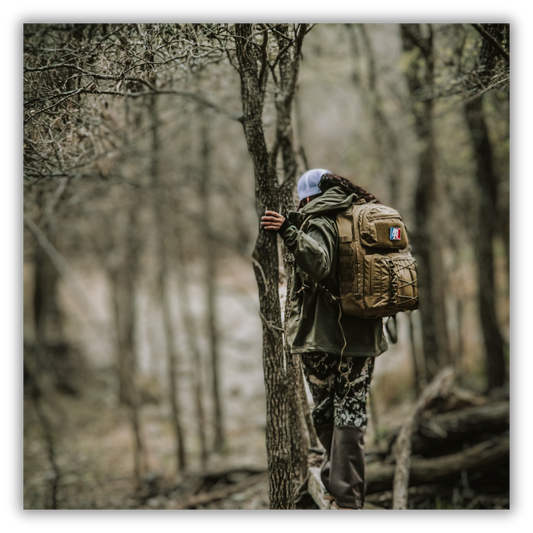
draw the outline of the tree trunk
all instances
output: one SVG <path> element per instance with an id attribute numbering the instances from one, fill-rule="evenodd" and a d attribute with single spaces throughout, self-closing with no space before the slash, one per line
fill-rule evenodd
<path id="1" fill-rule="evenodd" d="M 156 96 L 149 96 L 149 110 L 151 121 L 152 148 L 150 173 L 153 198 L 153 213 L 155 225 L 155 233 L 156 281 L 157 301 L 161 303 L 165 338 L 166 354 L 168 369 L 168 383 L 173 425 L 176 439 L 176 467 L 178 471 L 185 469 L 187 464 L 182 422 L 182 411 L 177 388 L 177 358 L 174 337 L 174 331 L 170 301 L 170 292 L 166 286 L 166 281 L 169 277 L 168 272 L 168 259 L 164 240 L 165 234 L 164 205 L 164 194 L 160 184 L 159 158 L 161 145 L 159 137 L 159 122 Z"/>
<path id="2" fill-rule="evenodd" d="M 408 321 L 409 327 L 409 333 L 411 348 L 411 355 L 413 363 L 413 374 L 416 392 L 417 396 L 421 392 L 423 387 L 425 384 L 425 378 L 422 377 L 417 358 L 416 340 L 415 333 L 415 326 L 413 323 L 413 319 L 412 315 L 409 311 L 406 315 Z"/>
<path id="3" fill-rule="evenodd" d="M 294 196 L 297 168 L 297 162 L 293 138 L 293 130 L 291 120 L 292 105 L 299 68 L 299 53 L 291 57 L 291 48 L 286 48 L 285 52 L 280 55 L 279 62 L 278 96 L 276 100 L 277 131 L 275 148 L 271 155 L 272 165 L 277 158 L 277 150 L 280 149 L 283 166 L 283 180 L 280 190 L 280 206 L 282 214 L 294 209 Z M 302 402 L 305 395 L 301 362 L 299 355 L 290 353 L 290 348 L 285 338 L 284 346 L 288 380 L 292 385 L 289 389 L 290 418 L 289 423 L 291 434 L 292 479 L 295 486 L 300 486 L 307 475 L 307 464 L 310 439 L 304 414 L 304 410 L 309 411 L 308 401 Z M 294 265 L 294 259 L 291 253 L 284 247 L 283 264 L 286 279 L 285 330 L 287 331 L 290 306 L 290 297 L 292 290 L 292 277 Z M 288 37 L 288 25 L 280 25 L 276 34 L 277 45 L 282 49 L 284 44 L 281 35 Z"/>
<path id="4" fill-rule="evenodd" d="M 141 479 L 147 471 L 147 455 L 145 441 L 141 428 L 140 415 L 140 400 L 136 381 L 137 365 L 135 354 L 135 290 L 138 260 L 137 251 L 137 223 L 136 212 L 137 208 L 135 204 L 130 210 L 126 228 L 124 243 L 125 250 L 120 265 L 112 270 L 111 275 L 112 280 L 118 354 L 117 359 L 119 382 L 119 399 L 126 407 L 131 426 L 134 443 L 134 468 L 137 479 Z"/>
<path id="5" fill-rule="evenodd" d="M 114 267 L 110 272 L 113 297 L 113 305 L 117 343 L 117 362 L 118 384 L 119 388 L 118 395 L 119 403 L 127 405 L 130 400 L 128 390 L 130 386 L 129 381 L 129 373 L 134 370 L 132 365 L 135 365 L 135 358 L 132 352 L 133 348 L 134 308 L 134 304 L 131 291 L 132 288 L 127 278 L 131 275 L 130 268 L 124 258 L 120 265 Z"/>
<path id="6" fill-rule="evenodd" d="M 496 232 L 495 223 L 498 219 L 497 192 L 498 181 L 493 166 L 493 153 L 483 113 L 482 98 L 478 97 L 465 104 L 465 114 L 472 141 L 476 166 L 476 175 L 478 184 L 479 204 L 479 210 L 476 236 L 474 243 L 478 276 L 478 299 L 479 313 L 485 346 L 487 385 L 488 390 L 502 386 L 505 382 L 506 374 L 505 367 L 504 344 L 496 314 L 496 306 L 493 243 Z"/>
<path id="7" fill-rule="evenodd" d="M 421 88 L 434 85 L 433 62 L 433 35 L 431 25 L 428 25 L 429 36 L 423 38 L 420 24 L 400 24 L 401 33 L 404 50 L 408 53 L 417 50 L 421 56 L 412 61 L 406 73 L 408 87 L 411 95 L 416 134 L 420 145 L 418 160 L 418 178 L 415 196 L 416 229 L 412 234 L 413 251 L 418 263 L 420 309 L 423 337 L 423 348 L 426 365 L 426 372 L 428 380 L 435 376 L 439 369 L 450 362 L 450 355 L 443 287 L 445 281 L 440 239 L 441 231 L 438 218 L 438 206 L 442 200 L 437 198 L 437 186 L 435 168 L 435 145 L 432 121 L 433 109 L 433 100 L 429 97 L 423 100 L 420 97 Z M 423 59 L 423 72 L 418 72 Z"/>
<path id="8" fill-rule="evenodd" d="M 60 310 L 57 301 L 57 288 L 59 276 L 56 268 L 46 253 L 40 246 L 36 246 L 34 257 L 34 292 L 33 296 L 34 318 L 34 325 L 36 341 L 41 345 L 43 350 L 48 346 L 56 343 L 62 340 L 63 336 Z"/>
<path id="9" fill-rule="evenodd" d="M 260 312 L 263 328 L 263 361 L 267 408 L 267 418 L 266 437 L 271 509 L 294 509 L 294 500 L 290 474 L 292 470 L 290 443 L 288 392 L 287 376 L 285 370 L 279 294 L 279 272 L 277 238 L 275 233 L 260 228 L 253 254 L 254 269 L 259 291 Z M 248 149 L 253 162 L 256 187 L 256 207 L 259 218 L 266 209 L 279 210 L 275 169 L 271 167 L 262 124 L 262 113 L 267 70 L 266 57 L 269 34 L 267 29 L 263 30 L 262 63 L 259 72 L 256 56 L 256 50 L 252 43 L 252 24 L 235 24 L 236 51 L 239 67 L 243 113 L 242 122 Z"/>
<path id="10" fill-rule="evenodd" d="M 59 271 L 49 255 L 37 239 L 33 254 L 34 267 L 33 272 L 33 330 L 36 349 L 32 352 L 39 372 L 45 374 L 50 382 L 56 384 L 58 379 L 54 366 L 53 346 L 64 343 L 63 319 L 58 300 Z M 42 192 L 37 197 L 36 215 L 45 222 L 41 230 L 47 233 L 49 241 L 54 241 L 54 229 L 50 219 L 52 209 L 50 203 L 46 206 Z M 56 193 L 56 203 L 61 195 Z M 60 186 L 57 190 L 62 191 L 64 187 Z"/>
<path id="11" fill-rule="evenodd" d="M 212 211 L 210 199 L 211 167 L 211 141 L 209 135 L 209 125 L 208 116 L 205 111 L 200 113 L 201 127 L 200 126 L 201 146 L 200 189 L 204 224 L 203 233 L 206 268 L 205 276 L 207 324 L 211 365 L 211 384 L 214 413 L 214 433 L 213 450 L 219 452 L 225 448 L 225 432 L 220 384 L 219 338 L 217 324 L 217 315 L 216 302 L 217 292 L 216 287 L 217 265 L 217 244 L 211 237 L 211 219 Z"/>
<path id="12" fill-rule="evenodd" d="M 200 444 L 200 460 L 203 467 L 207 464 L 208 455 L 206 433 L 206 425 L 203 398 L 202 362 L 203 358 L 198 343 L 196 323 L 192 311 L 191 300 L 189 294 L 190 282 L 184 258 L 183 246 L 179 234 L 177 237 L 177 256 L 176 265 L 180 312 L 182 317 L 185 333 L 187 337 L 188 350 L 190 355 L 192 384 L 196 414 L 195 419 L 198 437 Z"/>

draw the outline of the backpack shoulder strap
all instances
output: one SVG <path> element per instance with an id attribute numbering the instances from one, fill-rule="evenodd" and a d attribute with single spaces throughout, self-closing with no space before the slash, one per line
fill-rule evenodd
<path id="1" fill-rule="evenodd" d="M 337 214 L 336 221 L 338 230 L 339 238 L 339 242 L 351 242 L 353 239 L 353 211 L 355 208 L 355 206 L 351 206 L 350 208 Z"/>
<path id="2" fill-rule="evenodd" d="M 354 235 L 355 221 L 361 208 L 367 205 L 363 198 L 352 204 L 349 208 L 338 213 L 336 219 L 339 236 L 339 242 L 352 242 L 357 235 Z"/>

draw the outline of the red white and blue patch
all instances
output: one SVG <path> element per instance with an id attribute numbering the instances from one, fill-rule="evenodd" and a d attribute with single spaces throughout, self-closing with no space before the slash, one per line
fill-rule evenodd
<path id="1" fill-rule="evenodd" d="M 397 227 L 390 227 L 390 229 L 389 240 L 393 241 L 397 241 L 401 240 L 401 228 Z"/>

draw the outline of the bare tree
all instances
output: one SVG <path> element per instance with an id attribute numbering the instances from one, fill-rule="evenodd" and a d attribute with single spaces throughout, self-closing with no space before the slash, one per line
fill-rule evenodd
<path id="1" fill-rule="evenodd" d="M 213 447 L 215 451 L 222 451 L 225 446 L 225 433 L 221 393 L 220 372 L 219 337 L 217 323 L 217 308 L 216 304 L 217 294 L 216 280 L 217 272 L 217 243 L 212 237 L 211 227 L 213 223 L 211 194 L 212 174 L 212 143 L 209 128 L 209 114 L 201 110 L 200 114 L 200 156 L 201 162 L 200 171 L 199 190 L 202 203 L 204 247 L 206 268 L 205 279 L 207 327 L 208 331 L 210 359 L 211 363 L 211 388 L 214 410 L 214 438 Z"/>
<path id="2" fill-rule="evenodd" d="M 504 349 L 504 343 L 496 313 L 494 253 L 494 239 L 497 232 L 496 224 L 500 219 L 498 205 L 498 178 L 495 169 L 492 145 L 484 114 L 482 94 L 467 101 L 465 105 L 465 116 L 471 137 L 476 169 L 476 177 L 478 185 L 479 211 L 474 241 L 478 278 L 478 302 L 479 314 L 485 345 L 487 384 L 489 390 L 503 385 L 506 377 Z M 504 64 L 509 65 L 509 53 L 505 47 L 508 42 L 508 25 L 502 24 L 475 25 L 476 29 L 484 38 L 479 58 L 480 69 L 483 77 L 488 79 L 495 68 L 498 58 L 502 55 Z"/>
<path id="3" fill-rule="evenodd" d="M 412 59 L 406 72 L 407 83 L 411 97 L 411 108 L 414 117 L 416 134 L 420 144 L 420 150 L 418 156 L 418 178 L 415 196 L 416 230 L 412 232 L 413 252 L 418 259 L 419 277 L 420 311 L 422 320 L 423 346 L 427 376 L 430 380 L 440 369 L 450 361 L 450 355 L 446 316 L 446 310 L 443 286 L 445 274 L 443 264 L 439 228 L 437 186 L 435 167 L 435 149 L 433 125 L 433 112 L 434 102 L 432 98 L 421 99 L 422 88 L 434 85 L 434 67 L 433 30 L 430 24 L 425 28 L 425 36 L 420 24 L 400 24 L 403 47 L 406 53 L 416 53 L 416 59 Z"/>
<path id="4" fill-rule="evenodd" d="M 168 382 L 169 398 L 172 410 L 172 417 L 176 443 L 176 462 L 177 470 L 183 470 L 187 465 L 187 460 L 182 420 L 182 409 L 180 400 L 178 396 L 177 375 L 177 357 L 174 334 L 175 329 L 172 317 L 172 312 L 170 300 L 170 292 L 167 285 L 169 278 L 169 267 L 168 246 L 164 239 L 167 234 L 165 230 L 166 225 L 164 208 L 166 203 L 164 189 L 161 183 L 160 161 L 161 143 L 159 131 L 159 117 L 156 97 L 152 95 L 149 98 L 149 109 L 151 120 L 151 139 L 152 145 L 150 170 L 153 199 L 153 213 L 155 225 L 155 239 L 157 263 L 156 268 L 156 285 L 158 293 L 158 300 L 161 304 L 164 328 L 166 357 L 168 368 Z"/>
<path id="5" fill-rule="evenodd" d="M 161 129 L 157 98 L 164 94 L 178 96 L 202 106 L 214 107 L 195 90 L 187 91 L 187 76 L 227 57 L 224 50 L 201 39 L 210 26 L 141 24 L 34 24 L 25 26 L 25 115 L 25 175 L 26 199 L 29 206 L 35 195 L 41 195 L 48 221 L 68 183 L 80 196 L 73 205 L 91 205 L 81 200 L 92 200 L 101 193 L 105 205 L 113 195 L 109 192 L 117 185 L 126 189 L 151 189 L 154 232 L 156 293 L 161 306 L 166 343 L 170 396 L 177 442 L 176 450 L 178 467 L 183 469 L 186 460 L 178 394 L 175 328 L 171 313 L 168 283 L 172 274 L 169 255 L 173 247 L 165 232 L 168 195 L 163 183 Z M 133 242 L 144 231 L 146 235 L 152 233 L 136 225 L 137 218 L 146 214 L 141 203 L 129 211 L 130 223 L 125 225 L 127 238 L 114 241 L 108 231 L 97 236 L 88 229 L 96 253 L 103 254 L 105 267 L 111 268 L 111 281 L 117 330 L 119 380 L 122 398 L 137 411 L 139 398 L 136 389 L 134 346 L 135 316 L 135 283 L 138 242 Z M 135 441 L 141 446 L 138 411 L 132 418 Z M 49 302 L 44 307 L 44 297 L 36 295 L 38 317 L 43 316 L 41 308 L 51 309 Z M 44 286 L 39 280 L 36 285 L 54 293 L 56 284 L 48 280 Z M 138 169 L 146 166 L 148 160 L 148 183 Z M 116 257 L 111 262 L 106 259 L 111 250 Z M 140 102 L 136 112 L 130 102 Z M 42 278 L 43 269 L 38 269 L 36 274 Z"/>
<path id="6" fill-rule="evenodd" d="M 259 289 L 260 311 L 263 324 L 263 359 L 267 400 L 267 449 L 269 469 L 270 505 L 272 509 L 289 509 L 294 507 L 294 497 L 290 474 L 293 470 L 293 460 L 290 447 L 291 437 L 289 425 L 290 409 L 287 401 L 289 382 L 289 376 L 285 368 L 285 356 L 282 333 L 279 294 L 278 290 L 279 282 L 278 245 L 276 235 L 260 230 L 253 255 L 255 274 Z M 282 61 L 284 49 L 292 49 L 291 53 L 298 58 L 307 26 L 295 25 L 290 29 L 291 37 L 284 29 L 284 25 L 264 25 L 236 24 L 234 33 L 236 53 L 240 78 L 243 110 L 242 122 L 248 149 L 253 161 L 256 186 L 256 207 L 259 218 L 268 209 L 281 209 L 275 165 L 277 145 L 270 153 L 267 147 L 262 119 L 269 69 L 279 66 L 281 77 L 291 74 L 283 70 L 287 65 Z M 289 92 L 281 95 L 281 102 L 289 108 L 293 95 Z M 289 167 L 289 179 L 295 170 Z"/>
<path id="7" fill-rule="evenodd" d="M 273 167 L 279 153 L 282 161 L 283 177 L 279 190 L 281 211 L 285 213 L 294 208 L 294 193 L 298 164 L 294 145 L 292 121 L 292 105 L 295 93 L 299 70 L 300 58 L 298 51 L 294 53 L 287 45 L 287 41 L 290 37 L 287 24 L 278 27 L 274 35 L 280 51 L 278 60 L 279 66 L 279 75 L 275 78 L 276 86 L 275 106 L 276 110 L 276 139 L 270 155 Z M 290 348 L 285 338 L 284 347 L 288 379 L 293 386 L 289 387 L 290 401 L 289 425 L 291 432 L 292 480 L 298 488 L 307 477 L 307 465 L 310 434 L 316 439 L 316 433 L 312 424 L 306 424 L 305 413 L 310 412 L 305 393 L 301 360 L 299 355 L 290 353 Z M 285 330 L 287 332 L 294 263 L 294 257 L 284 246 L 283 263 L 286 280 Z"/>

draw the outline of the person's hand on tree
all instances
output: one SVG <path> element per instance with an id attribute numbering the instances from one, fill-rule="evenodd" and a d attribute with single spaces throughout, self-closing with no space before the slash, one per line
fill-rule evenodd
<path id="1" fill-rule="evenodd" d="M 285 221 L 286 220 L 284 216 L 274 211 L 267 210 L 264 215 L 261 219 L 261 224 L 264 229 L 267 230 L 279 231 Z"/>

